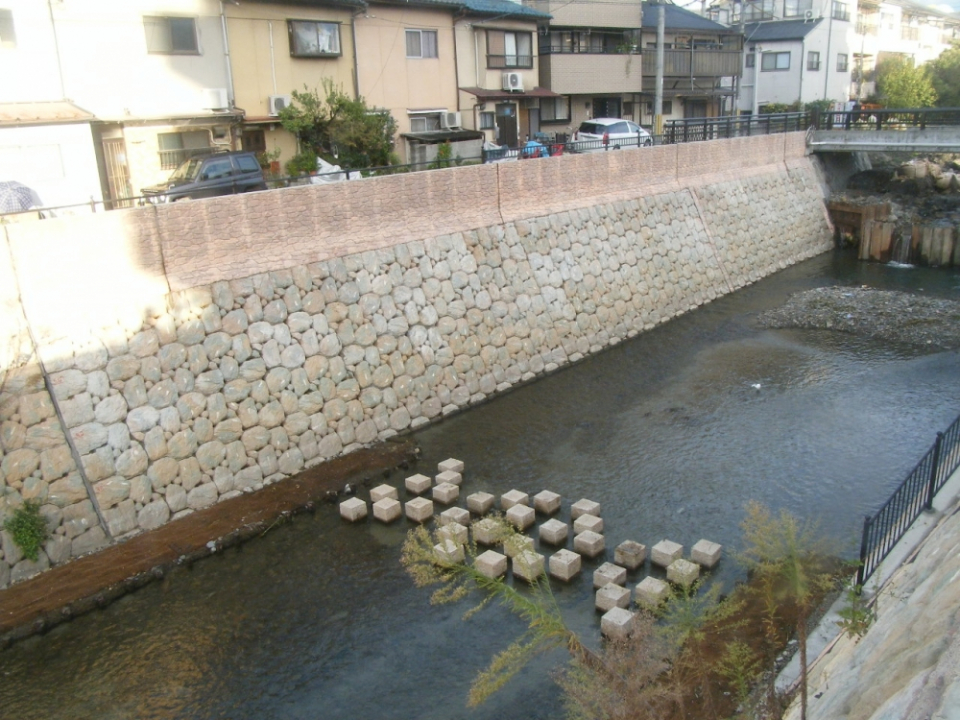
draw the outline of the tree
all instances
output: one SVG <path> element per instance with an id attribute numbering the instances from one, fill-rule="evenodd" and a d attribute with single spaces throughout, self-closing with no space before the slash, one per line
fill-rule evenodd
<path id="1" fill-rule="evenodd" d="M 306 85 L 303 92 L 293 91 L 291 105 L 280 111 L 279 118 L 284 129 L 298 137 L 302 152 L 319 156 L 328 162 L 350 168 L 358 168 L 389 165 L 395 159 L 393 153 L 393 139 L 398 125 L 389 112 L 370 109 L 362 98 L 353 100 L 327 78 L 322 81 L 323 94 L 316 88 L 311 90 Z"/>
<path id="2" fill-rule="evenodd" d="M 887 108 L 916 108 L 933 106 L 938 98 L 926 66 L 916 67 L 909 61 L 899 58 L 891 58 L 880 63 L 877 69 L 877 91 Z"/>
<path id="3" fill-rule="evenodd" d="M 937 105 L 941 107 L 960 107 L 960 44 L 954 44 L 951 48 L 945 51 L 937 58 L 930 63 L 930 76 L 933 87 L 937 94 Z"/>

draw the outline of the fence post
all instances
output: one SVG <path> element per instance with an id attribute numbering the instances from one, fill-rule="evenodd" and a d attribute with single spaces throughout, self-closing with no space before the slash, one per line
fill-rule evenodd
<path id="1" fill-rule="evenodd" d="M 936 484 L 939 466 L 939 462 L 943 437 L 943 432 L 938 432 L 934 446 L 930 475 L 928 483 L 927 498 L 925 509 L 932 510 L 933 499 L 937 489 Z"/>
<path id="2" fill-rule="evenodd" d="M 871 519 L 868 514 L 864 519 L 859 557 L 859 565 L 857 573 L 856 586 L 861 589 L 865 582 L 866 559 L 867 551 L 867 544 Z"/>

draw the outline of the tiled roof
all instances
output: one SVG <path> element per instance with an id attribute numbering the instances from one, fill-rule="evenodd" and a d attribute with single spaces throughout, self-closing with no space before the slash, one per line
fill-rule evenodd
<path id="1" fill-rule="evenodd" d="M 665 3 L 661 6 L 665 9 L 665 28 L 669 30 L 682 29 L 723 32 L 729 33 L 735 31 L 728 27 L 701 16 L 693 12 L 669 3 Z M 645 29 L 656 28 L 658 24 L 658 9 L 660 5 L 647 2 L 643 2 L 642 11 L 642 25 Z"/>
<path id="2" fill-rule="evenodd" d="M 527 17 L 534 19 L 549 19 L 552 15 L 509 0 L 463 0 L 462 5 L 471 12 L 475 13 L 488 14 L 500 16 Z"/>
<path id="3" fill-rule="evenodd" d="M 6 103 L 0 104 L 0 125 L 12 125 L 45 124 L 79 122 L 87 122 L 97 119 L 92 114 L 67 101 L 46 102 Z"/>
<path id="4" fill-rule="evenodd" d="M 822 22 L 822 17 L 812 20 L 799 19 L 782 21 L 772 21 L 746 24 L 744 34 L 747 42 L 801 40 Z"/>

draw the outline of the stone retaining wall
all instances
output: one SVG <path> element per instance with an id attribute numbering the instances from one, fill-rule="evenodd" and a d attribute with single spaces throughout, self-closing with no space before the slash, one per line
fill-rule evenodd
<path id="1" fill-rule="evenodd" d="M 559 172 L 551 160 L 564 160 L 567 170 L 622 169 L 628 181 L 646 150 L 462 169 L 470 178 L 448 182 L 459 170 L 262 194 L 81 219 L 76 225 L 43 222 L 10 226 L 0 261 L 0 368 L 0 516 L 29 498 L 39 501 L 54 535 L 37 563 L 26 560 L 3 532 L 0 587 L 124 537 L 286 477 L 338 454 L 419 426 L 608 346 L 832 246 L 822 199 L 812 168 L 802 156 L 802 134 L 663 148 L 648 158 L 663 167 L 629 193 L 613 172 L 589 181 L 594 194 L 578 195 L 575 187 L 545 195 L 544 181 Z M 337 227 L 348 234 L 351 212 L 369 250 L 330 256 L 330 248 L 302 231 L 316 225 L 316 208 L 334 196 L 345 203 Z M 416 182 L 432 187 L 419 224 L 402 229 L 379 195 Z M 254 218 L 240 212 L 254 203 L 275 204 L 290 212 L 286 194 L 314 208 L 292 237 L 264 229 L 271 224 L 292 229 L 298 218 L 263 213 Z M 236 277 L 253 259 L 261 258 L 271 271 Z M 202 257 L 224 256 L 222 263 L 187 262 L 190 249 Z M 220 278 L 207 284 L 177 290 L 186 278 Z M 218 241 L 213 216 L 234 229 Z M 184 236 L 171 255 L 175 219 Z M 474 208 L 466 186 L 483 189 Z M 200 226 L 209 246 L 197 245 L 194 232 Z M 471 208 L 465 216 L 450 215 L 456 207 Z M 238 248 L 239 261 L 223 248 Z M 596 196 L 603 182 L 611 192 Z M 430 235 L 437 227 L 457 230 Z"/>

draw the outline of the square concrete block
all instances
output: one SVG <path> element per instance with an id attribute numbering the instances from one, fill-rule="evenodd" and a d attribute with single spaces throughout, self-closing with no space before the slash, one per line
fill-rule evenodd
<path id="1" fill-rule="evenodd" d="M 398 490 L 394 487 L 386 484 L 382 484 L 372 489 L 370 493 L 370 499 L 373 504 L 385 498 L 399 499 Z"/>
<path id="2" fill-rule="evenodd" d="M 610 583 L 618 585 L 624 585 L 626 581 L 626 569 L 612 563 L 604 562 L 601 566 L 594 571 L 593 578 L 594 588 L 601 588 Z"/>
<path id="3" fill-rule="evenodd" d="M 586 514 L 578 517 L 573 523 L 574 533 L 578 534 L 589 530 L 599 534 L 603 532 L 604 526 L 604 521 L 600 518 L 593 515 Z"/>
<path id="4" fill-rule="evenodd" d="M 366 517 L 368 512 L 367 506 L 365 501 L 357 497 L 353 497 L 340 503 L 339 509 L 341 517 L 349 521 L 354 522 L 358 521 Z"/>
<path id="5" fill-rule="evenodd" d="M 406 517 L 415 522 L 425 522 L 433 517 L 433 502 L 428 499 L 419 497 L 406 502 L 404 505 Z"/>
<path id="6" fill-rule="evenodd" d="M 508 557 L 513 558 L 527 551 L 532 551 L 536 548 L 533 539 L 527 536 L 516 534 L 512 534 L 503 541 L 504 552 Z"/>
<path id="7" fill-rule="evenodd" d="M 669 593 L 669 589 L 666 583 L 660 579 L 648 576 L 636 586 L 634 593 L 635 601 L 638 605 L 651 609 L 655 609 L 668 599 Z"/>
<path id="8" fill-rule="evenodd" d="M 652 563 L 665 568 L 678 559 L 682 558 L 683 546 L 677 543 L 664 539 L 654 545 L 651 551 L 651 561 Z"/>
<path id="9" fill-rule="evenodd" d="M 571 518 L 575 520 L 581 516 L 587 514 L 599 517 L 601 508 L 599 503 L 586 499 L 580 499 L 571 506 Z"/>
<path id="10" fill-rule="evenodd" d="M 504 537 L 504 530 L 500 521 L 490 518 L 485 518 L 472 523 L 472 529 L 474 540 L 478 544 L 490 546 L 500 543 Z"/>
<path id="11" fill-rule="evenodd" d="M 615 551 L 614 559 L 616 564 L 625 567 L 630 570 L 635 570 L 645 562 L 647 551 L 646 546 L 635 541 L 627 540 L 618 545 Z"/>
<path id="12" fill-rule="evenodd" d="M 469 525 L 471 521 L 471 517 L 469 511 L 463 508 L 455 507 L 446 509 L 440 513 L 438 522 L 442 526 L 451 523 L 458 523 L 465 526 Z"/>
<path id="13" fill-rule="evenodd" d="M 536 511 L 547 515 L 552 515 L 559 511 L 561 506 L 561 495 L 548 490 L 544 490 L 534 495 L 533 500 L 534 507 Z"/>
<path id="14" fill-rule="evenodd" d="M 574 550 L 582 555 L 592 558 L 594 558 L 603 553 L 605 549 L 605 543 L 604 536 L 591 531 L 587 531 L 577 534 L 574 538 Z"/>
<path id="15" fill-rule="evenodd" d="M 394 498 L 386 497 L 373 503 L 373 514 L 376 519 L 385 523 L 391 523 L 402 515 L 402 507 L 399 501 Z"/>
<path id="16" fill-rule="evenodd" d="M 565 543 L 569 534 L 569 526 L 561 521 L 556 519 L 550 519 L 542 524 L 539 528 L 539 536 L 541 543 L 547 543 L 553 545 L 560 545 Z"/>
<path id="17" fill-rule="evenodd" d="M 535 582 L 545 571 L 545 560 L 544 556 L 531 550 L 527 550 L 514 557 L 512 561 L 512 565 L 514 576 L 521 578 L 529 582 Z"/>
<path id="18" fill-rule="evenodd" d="M 474 566 L 480 573 L 489 578 L 497 578 L 505 574 L 507 569 L 507 556 L 492 550 L 487 550 L 476 557 L 474 561 Z"/>
<path id="19" fill-rule="evenodd" d="M 427 476 L 420 474 L 416 474 L 405 478 L 405 486 L 408 492 L 412 494 L 419 495 L 425 492 L 433 485 L 432 480 Z"/>
<path id="20" fill-rule="evenodd" d="M 449 471 L 445 471 L 436 475 L 436 480 L 437 484 L 445 482 L 459 486 L 462 482 L 462 476 L 459 472 Z"/>
<path id="21" fill-rule="evenodd" d="M 714 567 L 719 562 L 723 548 L 720 544 L 703 539 L 701 539 L 691 548 L 691 560 L 705 568 L 709 569 Z"/>
<path id="22" fill-rule="evenodd" d="M 501 508 L 506 511 L 517 505 L 529 506 L 529 494 L 516 490 L 511 490 L 501 496 Z"/>
<path id="23" fill-rule="evenodd" d="M 535 523 L 535 513 L 534 509 L 525 505 L 514 505 L 506 511 L 505 518 L 520 531 L 524 531 Z"/>
<path id="24" fill-rule="evenodd" d="M 432 492 L 432 496 L 434 500 L 445 505 L 455 502 L 459 496 L 459 486 L 449 483 L 442 483 L 433 487 Z"/>
<path id="25" fill-rule="evenodd" d="M 595 600 L 595 609 L 606 612 L 616 607 L 627 609 L 629 607 L 631 595 L 630 590 L 615 584 L 611 583 L 597 590 Z"/>
<path id="26" fill-rule="evenodd" d="M 462 473 L 465 467 L 463 461 L 453 458 L 449 458 L 438 463 L 438 471 L 442 473 L 448 471 L 459 473 Z"/>
<path id="27" fill-rule="evenodd" d="M 468 510 L 472 513 L 479 515 L 484 515 L 493 507 L 495 500 L 495 496 L 489 493 L 483 492 L 476 492 L 467 496 L 466 501 Z"/>
<path id="28" fill-rule="evenodd" d="M 699 575 L 699 565 L 690 561 L 681 558 L 676 560 L 667 567 L 667 577 L 669 581 L 688 588 L 696 581 Z"/>
<path id="29" fill-rule="evenodd" d="M 549 558 L 549 571 L 551 576 L 564 581 L 569 581 L 581 572 L 582 559 L 579 554 L 566 549 L 561 549 Z"/>
<path id="30" fill-rule="evenodd" d="M 466 544 L 469 539 L 469 532 L 467 527 L 457 522 L 452 522 L 440 527 L 437 531 L 437 537 L 440 539 L 449 539 L 460 544 Z"/>
<path id="31" fill-rule="evenodd" d="M 465 557 L 464 546 L 449 539 L 445 539 L 438 544 L 434 546 L 434 552 L 438 563 L 442 565 L 452 565 L 464 562 Z"/>
<path id="32" fill-rule="evenodd" d="M 606 612 L 601 619 L 601 634 L 613 640 L 626 640 L 633 631 L 635 624 L 635 613 L 620 607 L 614 607 Z"/>

